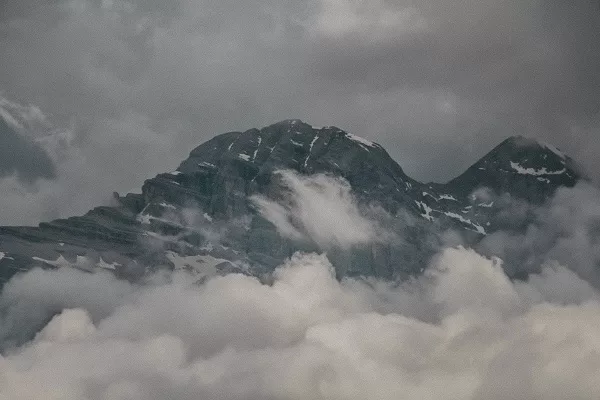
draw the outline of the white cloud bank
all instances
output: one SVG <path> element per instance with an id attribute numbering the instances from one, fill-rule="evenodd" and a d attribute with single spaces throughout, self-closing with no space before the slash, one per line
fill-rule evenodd
<path id="1" fill-rule="evenodd" d="M 274 273 L 274 282 L 268 286 L 254 278 L 236 274 L 213 278 L 199 286 L 183 272 L 139 287 L 116 281 L 109 273 L 85 274 L 72 270 L 44 271 L 34 270 L 8 283 L 0 300 L 3 326 L 8 319 L 20 316 L 31 326 L 39 323 L 31 312 L 42 304 L 54 304 L 64 308 L 29 343 L 6 352 L 0 359 L 0 399 L 11 399 L 362 399 L 596 399 L 600 388 L 600 307 L 598 292 L 567 269 L 558 266 L 548 267 L 527 282 L 513 283 L 506 278 L 498 260 L 489 260 L 468 249 L 450 248 L 443 251 L 432 264 L 429 274 L 400 285 L 379 281 L 337 280 L 325 255 L 297 254 Z M 67 283 L 76 281 L 81 289 Z"/>

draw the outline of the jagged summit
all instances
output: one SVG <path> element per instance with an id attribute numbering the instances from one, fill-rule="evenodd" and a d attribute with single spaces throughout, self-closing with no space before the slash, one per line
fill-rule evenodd
<path id="1" fill-rule="evenodd" d="M 68 265 L 84 269 L 107 268 L 127 277 L 138 277 L 150 269 L 163 267 L 192 269 L 201 275 L 208 271 L 241 271 L 258 274 L 271 270 L 296 251 L 322 251 L 316 243 L 282 237 L 274 226 L 257 211 L 250 199 L 257 195 L 278 199 L 286 197 L 275 172 L 284 169 L 307 175 L 322 173 L 343 178 L 348 182 L 359 205 L 383 210 L 388 216 L 384 223 L 404 240 L 382 244 L 371 244 L 349 249 L 328 249 L 328 254 L 340 275 L 358 274 L 391 277 L 418 272 L 426 259 L 433 253 L 442 232 L 450 228 L 464 235 L 466 241 L 474 243 L 497 229 L 521 229 L 524 225 L 506 226 L 499 207 L 493 200 L 472 198 L 471 193 L 484 186 L 499 194 L 505 193 L 535 203 L 544 202 L 558 187 L 574 185 L 580 177 L 574 161 L 552 146 L 524 137 L 511 137 L 501 143 L 449 184 L 424 184 L 409 177 L 380 145 L 332 126 L 316 127 L 296 119 L 289 119 L 262 128 L 223 133 L 194 148 L 176 171 L 160 174 L 144 182 L 141 194 L 114 195 L 115 205 L 96 208 L 82 216 L 56 220 L 36 227 L 0 227 L 0 280 L 8 279 L 12 274 L 35 266 L 54 267 Z"/>
<path id="2" fill-rule="evenodd" d="M 184 173 L 194 171 L 198 165 L 198 160 L 215 165 L 224 161 L 238 160 L 258 166 L 274 164 L 300 170 L 322 169 L 323 165 L 318 165 L 319 161 L 328 162 L 334 166 L 337 159 L 342 160 L 344 154 L 347 150 L 353 155 L 359 152 L 372 159 L 379 157 L 387 159 L 389 163 L 395 163 L 380 145 L 358 136 L 350 134 L 334 126 L 316 127 L 296 119 L 282 121 L 260 129 L 253 128 L 244 132 L 235 131 L 219 135 L 195 148 L 177 170 Z"/>
<path id="3" fill-rule="evenodd" d="M 393 190 L 398 185 L 417 185 L 416 181 L 408 177 L 399 166 L 381 146 L 358 136 L 350 134 L 334 126 L 317 128 L 298 120 L 286 120 L 260 129 L 251 129 L 244 132 L 230 132 L 219 135 L 192 150 L 189 157 L 177 168 L 177 172 L 187 176 L 215 176 L 214 179 L 221 180 L 234 176 L 244 182 L 244 191 L 247 193 L 256 191 L 269 184 L 272 175 L 275 170 L 287 169 L 294 170 L 304 174 L 325 173 L 342 176 L 362 192 L 376 193 L 382 188 Z M 393 193 L 381 194 L 382 199 Z M 233 215 L 230 209 L 226 214 Z"/>

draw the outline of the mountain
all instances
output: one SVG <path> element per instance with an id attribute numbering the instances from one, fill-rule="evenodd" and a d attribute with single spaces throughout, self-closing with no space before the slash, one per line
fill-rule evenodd
<path id="1" fill-rule="evenodd" d="M 446 186 L 455 192 L 466 195 L 475 187 L 482 184 L 498 193 L 507 193 L 537 204 L 541 203 L 549 197 L 558 186 L 573 186 L 582 176 L 579 168 L 573 160 L 551 145 L 535 140 L 519 136 L 507 139 L 470 167 L 463 174 L 449 182 Z"/>
<path id="2" fill-rule="evenodd" d="M 257 275 L 269 272 L 297 250 L 327 252 L 339 275 L 373 275 L 383 277 L 403 277 L 420 272 L 427 259 L 435 252 L 448 229 L 458 231 L 467 243 L 476 243 L 486 235 L 500 229 L 522 230 L 529 220 L 510 221 L 504 216 L 515 200 L 538 205 L 551 196 L 561 186 L 572 186 L 583 177 L 575 162 L 552 146 L 522 137 L 513 137 L 504 141 L 463 173 L 446 184 L 422 183 L 410 178 L 381 146 L 332 126 L 317 128 L 298 120 L 285 120 L 264 128 L 221 134 L 195 148 L 175 171 L 161 174 L 145 181 L 140 194 L 114 195 L 114 204 L 95 208 L 84 215 L 42 223 L 37 227 L 0 227 L 0 279 L 5 281 L 18 272 L 37 266 L 50 268 L 68 266 L 92 271 L 97 268 L 110 269 L 123 278 L 136 279 L 152 270 L 162 268 L 191 270 L 201 278 L 209 274 L 236 271 Z M 289 202 L 289 191 L 279 174 L 281 170 L 293 171 L 301 176 L 324 174 L 346 180 L 359 207 L 393 235 L 393 239 L 345 246 L 335 243 L 324 248 L 323 244 L 308 237 L 300 238 L 281 234 L 272 222 L 262 214 L 254 199 L 258 196 L 276 202 Z"/>

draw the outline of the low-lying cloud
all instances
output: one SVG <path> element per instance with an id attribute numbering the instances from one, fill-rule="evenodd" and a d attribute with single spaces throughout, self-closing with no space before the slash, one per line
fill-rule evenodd
<path id="1" fill-rule="evenodd" d="M 497 255 L 512 265 L 511 269 L 518 269 L 522 271 L 539 271 L 540 265 L 553 261 L 557 261 L 573 270 L 596 286 L 600 283 L 599 269 L 600 261 L 600 251 L 598 247 L 600 240 L 600 189 L 582 181 L 573 188 L 560 187 L 553 197 L 543 205 L 538 207 L 517 200 L 505 201 L 503 210 L 497 218 L 507 221 L 506 228 L 487 236 L 477 247 L 482 254 Z M 523 226 L 523 222 L 529 214 L 534 216 L 534 222 Z M 523 227 L 522 231 L 508 229 L 511 225 L 518 228 Z"/>
<path id="2" fill-rule="evenodd" d="M 280 171 L 275 175 L 280 178 L 281 184 L 286 190 L 284 199 L 270 199 L 261 195 L 254 196 L 250 199 L 257 207 L 260 214 L 274 225 L 282 236 L 298 240 L 310 240 L 317 244 L 320 248 L 325 249 L 335 246 L 346 248 L 354 245 L 382 241 L 388 239 L 390 235 L 381 228 L 376 221 L 367 218 L 360 210 L 351 192 L 351 188 L 348 182 L 342 178 L 319 174 L 307 177 L 301 176 L 292 171 Z"/>
<path id="3" fill-rule="evenodd" d="M 64 309 L 42 328 L 29 343 L 6 351 L 0 359 L 0 398 L 5 399 L 280 399 L 561 399 L 568 398 L 595 399 L 600 389 L 597 379 L 600 368 L 600 306 L 598 292 L 563 266 L 548 266 L 525 282 L 511 282 L 502 271 L 501 262 L 460 247 L 446 249 L 433 261 L 428 274 L 409 282 L 395 283 L 375 280 L 335 279 L 333 268 L 324 255 L 298 253 L 274 272 L 272 284 L 261 283 L 257 278 L 236 274 L 214 277 L 199 285 L 184 272 L 157 278 L 144 285 L 131 286 L 115 280 L 110 274 L 85 274 L 72 270 L 32 271 L 7 283 L 1 298 L 3 327 L 7 318 L 22 317 L 26 324 L 43 326 L 49 316 L 30 312 L 44 304 L 58 304 Z M 68 288 L 69 276 L 77 281 L 81 289 Z"/>

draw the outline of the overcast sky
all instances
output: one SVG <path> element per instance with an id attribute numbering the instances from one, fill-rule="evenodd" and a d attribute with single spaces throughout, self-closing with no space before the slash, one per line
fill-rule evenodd
<path id="1" fill-rule="evenodd" d="M 194 146 L 221 132 L 261 127 L 283 119 L 299 118 L 314 125 L 332 125 L 381 143 L 410 175 L 421 180 L 445 181 L 458 174 L 507 136 L 518 134 L 541 138 L 558 146 L 585 165 L 593 177 L 599 177 L 600 37 L 600 7 L 596 1 L 520 0 L 254 0 L 143 0 L 127 2 L 118 0 L 3 0 L 0 5 L 0 94 L 5 107 L 29 113 L 37 124 L 21 132 L 22 140 L 0 130 L 0 147 L 12 146 L 11 161 L 0 161 L 1 223 L 29 222 L 82 212 L 108 198 L 113 190 L 123 192 L 140 186 L 144 179 L 176 167 Z"/>

